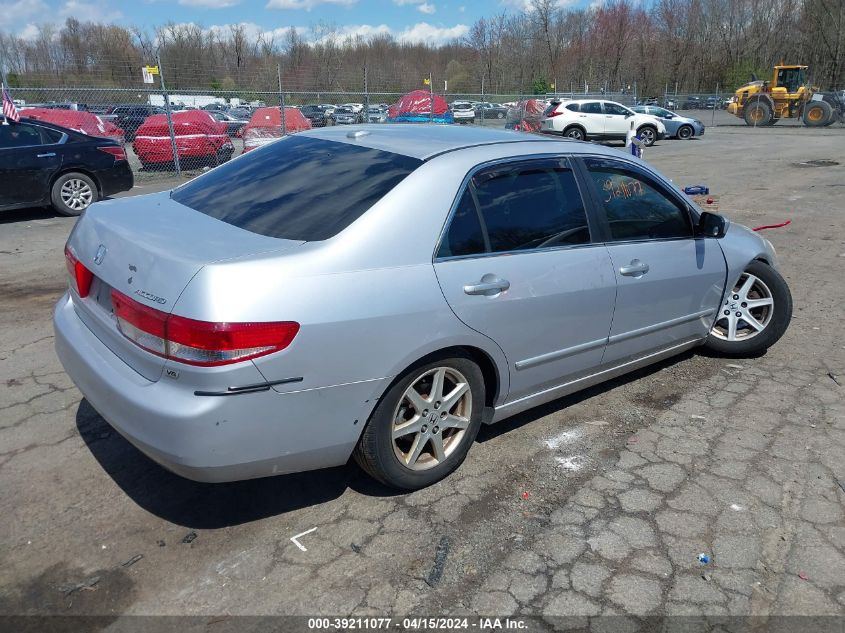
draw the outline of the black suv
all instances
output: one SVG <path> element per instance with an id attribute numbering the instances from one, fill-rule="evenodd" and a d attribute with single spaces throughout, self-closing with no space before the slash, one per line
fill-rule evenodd
<path id="1" fill-rule="evenodd" d="M 20 123 L 11 122 L 7 125 L 0 125 L 0 211 L 20 208 L 50 206 L 63 215 L 78 216 L 91 204 L 106 196 L 131 189 L 133 185 L 133 174 L 129 165 L 124 147 L 115 140 L 87 135 L 44 122 L 21 118 Z"/>
<path id="2" fill-rule="evenodd" d="M 125 138 L 127 142 L 131 142 L 134 138 L 137 130 L 146 119 L 148 117 L 157 114 L 164 114 L 167 112 L 161 107 L 143 104 L 121 105 L 116 106 L 108 113 L 112 118 L 113 123 L 124 130 Z"/>

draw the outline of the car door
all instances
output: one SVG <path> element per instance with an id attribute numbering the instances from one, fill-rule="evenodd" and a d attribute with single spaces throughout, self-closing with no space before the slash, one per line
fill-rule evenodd
<path id="1" fill-rule="evenodd" d="M 597 101 L 580 103 L 580 112 L 577 118 L 578 122 L 583 124 L 588 135 L 595 136 L 603 136 L 605 133 L 605 119 L 601 102 Z"/>
<path id="2" fill-rule="evenodd" d="M 617 297 L 609 340 L 604 357 L 604 363 L 616 363 L 706 337 L 715 318 L 726 281 L 726 263 L 717 239 L 695 237 L 689 205 L 652 174 L 637 164 L 613 158 L 587 157 L 583 162 L 617 280 Z"/>
<path id="3" fill-rule="evenodd" d="M 451 215 L 435 256 L 435 271 L 447 302 L 461 321 L 496 342 L 509 360 L 510 388 L 507 400 L 512 401 L 561 383 L 570 377 L 585 373 L 600 363 L 611 321 L 616 289 L 613 269 L 606 248 L 593 242 L 582 196 L 567 158 L 548 158 L 507 163 L 481 169 L 468 180 Z"/>
<path id="4" fill-rule="evenodd" d="M 64 136 L 59 132 L 28 123 L 12 123 L 8 125 L 0 125 L 0 201 L 0 206 L 18 206 L 28 204 L 38 204 L 49 198 L 49 184 L 52 176 L 61 164 L 61 155 L 57 148 Z"/>
<path id="5" fill-rule="evenodd" d="M 605 118 L 605 133 L 607 136 L 624 137 L 630 129 L 631 115 L 630 111 L 626 108 L 618 104 L 611 102 L 603 102 Z"/>

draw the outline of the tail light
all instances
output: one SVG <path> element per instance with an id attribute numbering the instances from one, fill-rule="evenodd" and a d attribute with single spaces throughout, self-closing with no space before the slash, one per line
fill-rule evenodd
<path id="1" fill-rule="evenodd" d="M 563 114 L 563 111 L 561 111 L 553 110 L 546 115 L 547 118 L 550 118 Z"/>
<path id="2" fill-rule="evenodd" d="M 137 345 L 154 354 L 182 363 L 198 366 L 218 366 L 244 361 L 279 351 L 288 347 L 298 333 L 300 326 L 295 322 L 252 322 L 240 323 L 200 321 L 166 313 L 141 304 L 116 290 L 112 290 L 112 304 L 120 331 Z"/>
<path id="3" fill-rule="evenodd" d="M 75 256 L 69 246 L 66 246 L 64 251 L 67 269 L 69 273 L 71 284 L 82 299 L 88 296 L 94 276 L 92 272 L 85 267 Z"/>
<path id="4" fill-rule="evenodd" d="M 113 156 L 115 160 L 115 162 L 128 160 L 127 159 L 124 147 L 118 146 L 101 146 L 97 148 L 98 150 Z"/>

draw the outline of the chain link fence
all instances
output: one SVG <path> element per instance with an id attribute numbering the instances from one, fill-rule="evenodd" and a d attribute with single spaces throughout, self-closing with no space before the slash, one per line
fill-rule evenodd
<path id="1" fill-rule="evenodd" d="M 110 136 L 124 143 L 136 180 L 153 180 L 177 174 L 190 177 L 277 138 L 315 127 L 361 123 L 384 124 L 391 120 L 390 106 L 399 102 L 408 91 L 369 91 L 366 71 L 359 82 L 366 90 L 286 90 L 285 77 L 279 70 L 276 90 L 229 89 L 221 90 L 171 88 L 162 76 L 155 77 L 156 84 L 133 88 L 55 87 L 9 87 L 9 91 L 24 116 L 37 118 L 99 136 Z M 463 93 L 432 91 L 430 83 L 419 88 L 435 98 L 433 102 L 448 108 L 448 114 L 419 112 L 413 120 L 426 120 L 537 132 L 547 101 L 571 99 L 605 99 L 631 106 L 652 106 L 701 120 L 707 126 L 746 126 L 743 120 L 725 111 L 733 92 L 720 91 L 688 93 L 665 89 L 662 95 L 638 94 L 636 84 L 621 90 L 551 92 L 546 95 Z M 800 119 L 783 119 L 782 126 L 802 125 Z"/>

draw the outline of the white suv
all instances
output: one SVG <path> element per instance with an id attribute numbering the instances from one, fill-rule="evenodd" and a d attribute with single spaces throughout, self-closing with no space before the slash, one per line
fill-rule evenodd
<path id="1" fill-rule="evenodd" d="M 581 140 L 624 140 L 633 120 L 635 130 L 646 146 L 650 146 L 656 141 L 664 138 L 666 134 L 665 126 L 658 118 L 649 115 L 639 114 L 616 102 L 590 99 L 553 102 L 546 110 L 541 132 L 561 134 L 566 137 Z"/>
<path id="2" fill-rule="evenodd" d="M 467 101 L 454 101 L 450 107 L 453 115 L 454 121 L 458 123 L 473 122 L 476 115 L 473 105 Z"/>

